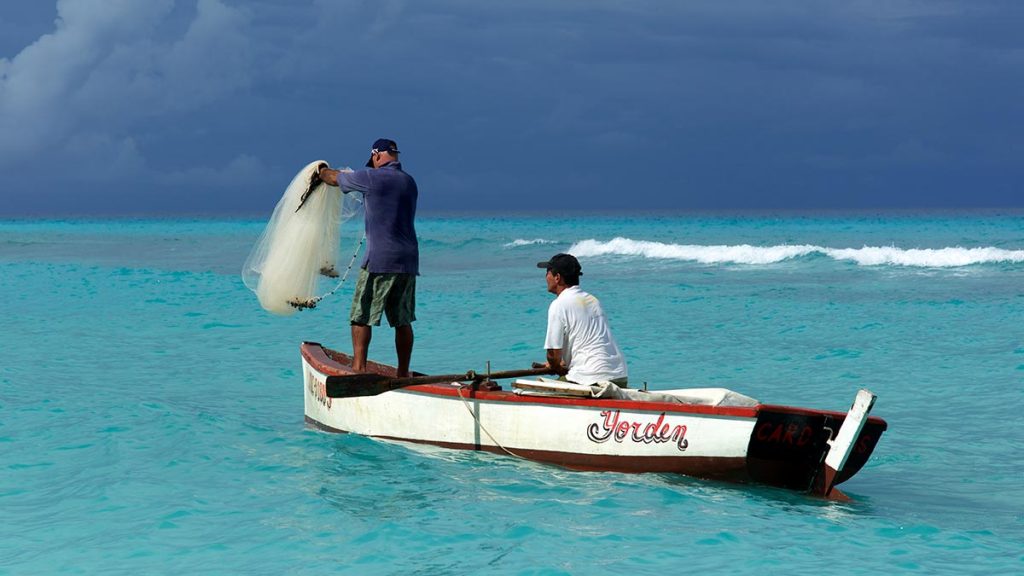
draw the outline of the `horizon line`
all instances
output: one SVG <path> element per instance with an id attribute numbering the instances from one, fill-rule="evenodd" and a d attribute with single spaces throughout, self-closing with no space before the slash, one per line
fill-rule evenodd
<path id="1" fill-rule="evenodd" d="M 1024 206 L 1008 207 L 948 207 L 820 208 L 745 208 L 711 209 L 657 208 L 564 210 L 560 209 L 418 209 L 416 218 L 549 218 L 558 216 L 584 218 L 634 217 L 652 218 L 663 217 L 705 217 L 715 218 L 738 217 L 782 217 L 895 216 L 899 217 L 956 216 L 1024 216 Z M 236 221 L 267 220 L 273 210 L 265 212 L 195 212 L 179 211 L 157 212 L 66 212 L 10 214 L 0 213 L 0 222 L 35 221 L 89 221 L 156 220 Z"/>

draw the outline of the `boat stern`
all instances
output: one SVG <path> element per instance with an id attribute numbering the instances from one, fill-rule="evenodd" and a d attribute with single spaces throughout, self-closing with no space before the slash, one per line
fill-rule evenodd
<path id="1" fill-rule="evenodd" d="M 856 474 L 868 460 L 887 425 L 883 419 L 866 416 L 874 401 L 874 395 L 862 390 L 849 413 L 811 410 L 781 406 L 765 405 L 761 407 L 749 442 L 747 454 L 747 471 L 753 481 L 826 496 L 842 497 L 834 487 Z M 831 452 L 832 458 L 825 462 Z"/>

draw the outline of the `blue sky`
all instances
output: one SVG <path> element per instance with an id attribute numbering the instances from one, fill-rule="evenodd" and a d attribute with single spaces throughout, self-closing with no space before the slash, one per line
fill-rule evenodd
<path id="1" fill-rule="evenodd" d="M 394 137 L 403 151 L 403 164 L 421 185 L 421 210 L 515 211 L 995 208 L 1024 207 L 1024 3 L 1014 0 L 601 1 L 589 0 L 495 2 L 483 0 L 393 1 L 287 0 L 4 0 L 0 20 L 0 216 L 47 214 L 267 214 L 295 172 L 312 159 L 359 167 L 375 137 Z"/>

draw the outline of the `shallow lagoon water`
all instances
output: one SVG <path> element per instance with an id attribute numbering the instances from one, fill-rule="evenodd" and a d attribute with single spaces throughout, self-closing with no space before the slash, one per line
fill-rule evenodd
<path id="1" fill-rule="evenodd" d="M 442 450 L 313 431 L 304 427 L 298 342 L 311 339 L 347 351 L 350 284 L 315 310 L 280 319 L 262 311 L 237 274 L 263 222 L 198 220 L 0 221 L 0 573 L 130 573 L 575 574 L 616 572 L 844 573 L 1010 574 L 1024 571 L 1024 470 L 1018 414 L 1024 387 L 1024 216 L 1010 214 L 905 216 L 422 217 L 418 224 L 422 254 L 414 368 L 426 372 L 521 368 L 540 358 L 548 294 L 535 263 L 558 251 L 574 250 L 584 263 L 583 287 L 600 297 L 629 362 L 631 382 L 657 388 L 721 385 L 772 403 L 845 410 L 861 386 L 880 396 L 873 413 L 889 421 L 889 429 L 865 468 L 842 487 L 855 501 L 841 505 L 767 487 L 731 485 L 675 476 L 575 472 L 500 456 Z M 837 257 L 827 251 L 849 249 L 867 258 L 866 248 L 893 248 L 905 261 L 878 264 Z M 391 330 L 376 330 L 370 357 L 392 363 Z M 992 248 L 995 255 L 964 264 L 953 261 L 958 248 Z M 802 244 L 826 249 L 774 260 L 768 256 Z M 743 245 L 757 249 L 742 258 L 733 257 Z"/>

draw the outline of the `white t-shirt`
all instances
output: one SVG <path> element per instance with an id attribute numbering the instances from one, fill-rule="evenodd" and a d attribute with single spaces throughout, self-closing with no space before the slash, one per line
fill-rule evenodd
<path id="1" fill-rule="evenodd" d="M 625 359 L 610 331 L 605 314 L 597 298 L 575 286 L 564 289 L 549 306 L 545 349 L 561 349 L 564 362 L 569 368 L 567 379 L 580 384 L 587 384 L 619 378 L 628 377 Z"/>

